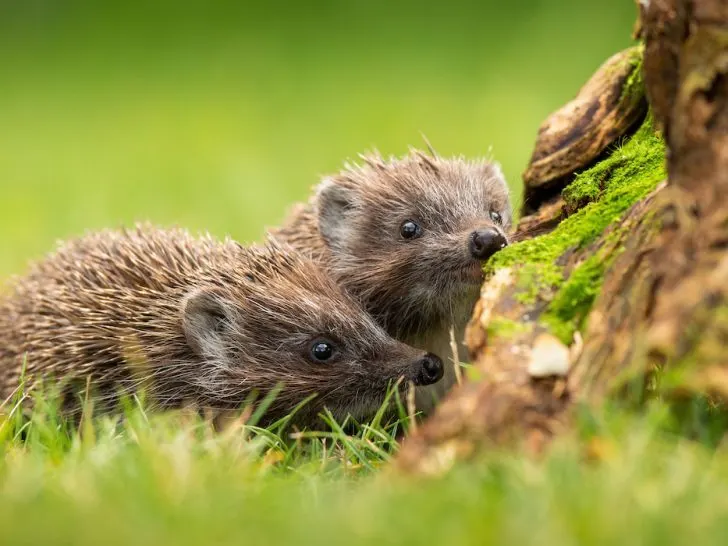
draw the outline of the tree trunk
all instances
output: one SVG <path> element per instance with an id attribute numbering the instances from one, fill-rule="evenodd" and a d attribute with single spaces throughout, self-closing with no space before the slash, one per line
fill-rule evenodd
<path id="1" fill-rule="evenodd" d="M 469 457 L 490 446 L 521 445 L 538 453 L 553 436 L 570 428 L 578 404 L 599 404 L 610 398 L 637 395 L 637 401 L 655 393 L 669 398 L 695 393 L 728 398 L 728 106 L 728 4 L 723 0 L 651 0 L 641 3 L 639 33 L 644 41 L 644 58 L 640 67 L 651 112 L 633 135 L 578 176 L 561 176 L 541 185 L 527 184 L 525 192 L 530 198 L 515 235 L 518 242 L 497 255 L 488 266 L 488 275 L 466 336 L 473 363 L 468 380 L 452 392 L 433 415 L 405 443 L 396 463 L 402 471 L 429 474 L 444 471 L 457 459 Z M 571 129 L 577 130 L 583 123 L 575 120 Z M 620 80 L 626 94 L 628 78 Z"/>

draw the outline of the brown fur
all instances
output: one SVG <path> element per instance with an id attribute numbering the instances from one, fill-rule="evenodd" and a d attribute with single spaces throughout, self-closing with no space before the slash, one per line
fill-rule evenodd
<path id="1" fill-rule="evenodd" d="M 270 418 L 283 416 L 310 394 L 318 396 L 299 413 L 298 423 L 315 425 L 316 415 L 325 405 L 340 419 L 349 414 L 362 419 L 382 405 L 389 383 L 416 378 L 418 361 L 424 354 L 392 339 L 314 263 L 276 244 L 248 249 L 231 240 L 220 242 L 207 236 L 196 238 L 181 230 L 162 230 L 142 226 L 130 231 L 104 231 L 67 243 L 14 284 L 0 304 L 0 392 L 6 397 L 18 386 L 22 360 L 26 358 L 29 379 L 50 375 L 83 384 L 91 376 L 100 403 L 114 403 L 119 393 L 130 393 L 143 386 L 155 408 L 171 408 L 189 404 L 215 410 L 238 408 L 254 390 L 264 395 L 281 382 L 285 386 L 266 415 Z M 330 339 L 338 347 L 338 358 L 322 363 L 310 358 L 310 346 L 318 338 Z"/>
<path id="2" fill-rule="evenodd" d="M 347 290 L 361 300 L 367 309 L 390 334 L 406 343 L 429 350 L 442 357 L 450 355 L 448 330 L 454 326 L 459 341 L 476 300 L 481 278 L 481 263 L 470 256 L 468 243 L 474 229 L 493 227 L 505 236 L 511 225 L 511 210 L 508 189 L 498 164 L 487 161 L 467 161 L 461 158 L 448 159 L 414 150 L 406 158 L 386 160 L 375 154 L 362 157 L 363 165 L 347 165 L 344 171 L 323 181 L 308 204 L 296 207 L 283 227 L 272 232 L 274 236 L 321 261 Z M 445 381 L 433 386 L 418 388 L 418 406 L 425 410 L 431 406 L 433 390 L 438 397 L 455 381 L 452 366 L 446 366 Z M 403 240 L 399 229 L 406 220 L 415 220 L 423 229 L 422 236 L 414 240 Z M 500 223 L 493 220 L 491 212 L 498 212 L 503 219 Z M 460 359 L 467 360 L 467 355 L 461 346 Z"/>

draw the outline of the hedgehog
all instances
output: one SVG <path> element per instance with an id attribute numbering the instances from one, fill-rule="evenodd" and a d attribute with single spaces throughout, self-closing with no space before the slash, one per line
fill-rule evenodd
<path id="1" fill-rule="evenodd" d="M 462 158 L 443 158 L 430 149 L 430 154 L 414 149 L 404 158 L 383 159 L 378 153 L 362 155 L 363 164 L 346 164 L 342 172 L 322 179 L 308 203 L 294 207 L 282 227 L 270 230 L 272 236 L 306 254 L 324 266 L 347 292 L 355 296 L 386 331 L 398 340 L 441 356 L 452 354 L 450 347 L 450 332 L 453 328 L 457 339 L 461 341 L 483 278 L 483 263 L 508 244 L 512 215 L 508 186 L 498 163 L 487 160 L 468 161 Z M 417 407 L 427 413 L 456 380 L 455 366 L 446 366 L 445 379 L 433 386 L 417 388 Z M 468 360 L 467 350 L 460 341 L 456 356 L 460 362 Z"/>
<path id="2" fill-rule="evenodd" d="M 0 301 L 0 394 L 8 398 L 19 385 L 51 379 L 62 386 L 63 408 L 69 412 L 80 411 L 80 389 L 89 384 L 97 407 L 111 412 L 124 396 L 143 391 L 149 408 L 161 410 L 191 406 L 219 414 L 240 408 L 251 396 L 277 393 L 263 421 L 279 419 L 310 398 L 297 412 L 295 422 L 302 427 L 319 427 L 321 411 L 328 409 L 336 420 L 365 419 L 380 408 L 393 385 L 425 385 L 437 382 L 444 373 L 441 359 L 393 339 L 316 262 L 273 240 L 250 248 L 229 239 L 219 241 L 208 235 L 194 236 L 181 229 L 161 229 L 145 224 L 129 229 L 100 231 L 60 245 L 56 252 L 33 266 L 26 275 L 15 280 Z"/>

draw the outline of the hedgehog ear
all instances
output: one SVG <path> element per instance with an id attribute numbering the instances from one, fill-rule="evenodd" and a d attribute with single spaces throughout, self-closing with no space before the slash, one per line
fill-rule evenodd
<path id="1" fill-rule="evenodd" d="M 500 163 L 496 161 L 489 161 L 484 164 L 485 173 L 488 179 L 492 180 L 494 184 L 496 184 L 499 186 L 507 188 L 507 183 L 503 171 L 502 167 Z"/>
<path id="2" fill-rule="evenodd" d="M 224 348 L 223 331 L 225 324 L 230 322 L 232 313 L 230 308 L 224 303 L 218 295 L 208 289 L 197 288 L 191 291 L 185 298 L 182 304 L 182 328 L 188 344 L 197 355 L 204 358 L 221 358 Z"/>
<path id="3" fill-rule="evenodd" d="M 348 216 L 356 204 L 356 196 L 353 189 L 345 187 L 338 183 L 335 178 L 327 178 L 322 181 L 317 190 L 318 218 L 319 231 L 327 244 L 331 247 L 340 247 L 344 241 L 348 238 L 351 231 L 351 222 Z"/>

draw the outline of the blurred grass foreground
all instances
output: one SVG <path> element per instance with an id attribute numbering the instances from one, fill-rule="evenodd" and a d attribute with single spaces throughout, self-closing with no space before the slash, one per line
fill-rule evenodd
<path id="1" fill-rule="evenodd" d="M 605 58 L 627 45 L 635 12 L 631 0 L 519 0 L 250 2 L 71 0 L 0 0 L 0 282 L 52 248 L 54 240 L 142 219 L 256 241 L 267 227 L 278 223 L 292 202 L 304 199 L 321 174 L 337 170 L 346 159 L 370 148 L 398 156 L 427 136 L 441 154 L 491 155 L 502 162 L 516 196 L 538 126 L 548 113 L 568 101 Z M 399 480 L 383 469 L 396 450 L 405 423 L 372 423 L 347 436 L 333 422 L 328 433 L 303 433 L 241 425 L 216 434 L 207 423 L 187 415 L 150 415 L 133 405 L 123 418 L 84 416 L 77 430 L 60 418 L 50 399 L 39 398 L 31 416 L 23 415 L 12 400 L 0 418 L 0 545 L 190 545 L 213 544 L 537 545 L 720 544 L 728 532 L 728 463 L 724 439 L 728 425 L 713 408 L 690 403 L 679 417 L 656 401 L 639 417 L 612 409 L 598 415 L 580 414 L 573 435 L 560 440 L 541 461 L 496 452 L 435 480 Z"/>

